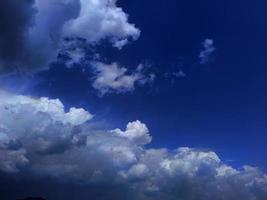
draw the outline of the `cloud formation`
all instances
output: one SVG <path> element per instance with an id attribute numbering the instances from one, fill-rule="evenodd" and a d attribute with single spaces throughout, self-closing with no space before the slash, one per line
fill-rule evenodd
<path id="1" fill-rule="evenodd" d="M 149 131 L 146 125 L 137 120 L 138 121 L 128 123 L 125 131 L 123 131 L 119 129 L 115 129 L 110 132 L 114 133 L 119 136 L 124 137 L 138 144 L 144 145 L 150 143 L 152 139 L 152 138 L 149 134 L 148 135 Z"/>
<path id="2" fill-rule="evenodd" d="M 67 22 L 66 23 L 63 28 L 64 35 L 68 37 L 79 37 L 87 39 L 90 42 L 97 42 L 105 38 L 109 38 L 109 39 L 115 47 L 122 48 L 128 41 L 128 39 L 137 40 L 141 32 L 132 24 L 128 24 L 128 16 L 124 13 L 122 9 L 116 6 L 116 0 L 89 0 L 80 0 L 81 7 L 80 12 L 78 17 Z"/>
<path id="3" fill-rule="evenodd" d="M 100 96 L 102 96 L 109 93 L 122 93 L 129 92 L 134 90 L 136 85 L 137 84 L 141 85 L 151 81 L 153 81 L 153 74 L 149 75 L 150 76 L 145 75 L 142 71 L 144 67 L 141 63 L 137 68 L 137 69 L 132 72 L 130 72 L 124 67 L 122 67 L 117 63 L 106 64 L 101 62 L 96 62 L 92 64 L 95 72 L 95 76 L 93 84 L 93 88 L 99 91 Z"/>
<path id="4" fill-rule="evenodd" d="M 199 55 L 200 63 L 201 64 L 207 64 L 210 60 L 211 55 L 215 52 L 216 48 L 214 46 L 214 41 L 211 39 L 207 39 L 209 38 L 205 39 L 203 43 L 202 44 L 202 50 Z"/>
<path id="5" fill-rule="evenodd" d="M 0 21 L 2 25 L 0 31 L 0 73 L 7 73 L 20 71 L 25 72 L 37 71 L 48 67 L 49 63 L 56 61 L 58 53 L 62 46 L 63 39 L 67 37 L 82 38 L 86 39 L 90 43 L 97 44 L 104 39 L 109 40 L 113 46 L 120 49 L 130 41 L 138 39 L 140 34 L 140 30 L 136 28 L 134 24 L 129 24 L 127 14 L 120 8 L 116 6 L 116 0 L 60 0 L 56 1 L 52 0 L 22 0 L 18 2 L 15 0 L 5 0 L 0 2 Z"/>
<path id="6" fill-rule="evenodd" d="M 101 199 L 126 199 L 139 200 L 162 199 L 171 200 L 175 199 L 192 200 L 234 200 L 238 199 L 247 200 L 265 200 L 267 196 L 267 176 L 257 168 L 246 166 L 241 169 L 236 169 L 224 163 L 215 152 L 184 147 L 173 150 L 164 148 L 156 149 L 145 147 L 152 141 L 147 126 L 139 121 L 130 122 L 124 132 L 120 129 L 110 130 L 97 130 L 89 126 L 93 115 L 83 109 L 72 108 L 66 112 L 63 105 L 60 101 L 46 98 L 35 98 L 0 92 L 0 175 L 10 176 L 15 175 L 22 183 L 25 178 L 22 174 L 27 173 L 27 179 L 39 180 L 39 184 L 45 184 L 41 187 L 49 194 L 49 187 L 54 184 L 59 184 L 60 195 L 66 199 L 88 199 L 89 197 Z M 71 185 L 72 193 L 78 192 L 76 197 L 64 196 L 69 187 L 63 184 Z M 15 180 L 10 191 L 18 191 Z M 49 178 L 50 182 L 40 182 L 44 177 Z M 54 192 L 50 192 L 51 199 L 56 198 Z M 86 189 L 81 193 L 81 189 L 76 191 L 77 186 Z M 56 180 L 63 180 L 61 184 L 52 182 Z M 0 192 L 4 193 L 5 189 L 1 188 Z"/>

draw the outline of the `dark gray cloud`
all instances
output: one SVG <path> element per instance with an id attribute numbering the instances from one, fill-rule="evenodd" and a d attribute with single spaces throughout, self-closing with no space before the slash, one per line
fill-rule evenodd
<path id="1" fill-rule="evenodd" d="M 45 68 L 48 68 L 50 62 L 55 61 L 60 41 L 62 27 L 65 21 L 77 16 L 79 12 L 79 1 L 64 3 L 66 1 L 57 1 L 57 3 L 53 3 L 49 1 L 39 0 L 25 0 L 17 1 L 13 0 L 9 1 L 3 0 L 0 4 L 2 10 L 0 14 L 1 22 L 0 37 L 1 41 L 0 46 L 0 73 L 7 73 L 22 72 L 24 73 L 38 71 Z"/>
<path id="2" fill-rule="evenodd" d="M 93 115 L 83 109 L 72 108 L 66 112 L 63 105 L 60 101 L 46 98 L 35 98 L 11 94 L 1 91 L 0 96 L 0 194 L 2 200 L 30 196 L 37 196 L 41 195 L 48 199 L 84 200 L 95 199 L 163 200 L 240 200 L 265 200 L 267 196 L 267 176 L 258 168 L 244 165 L 242 169 L 234 168 L 223 162 L 216 153 L 210 150 L 205 150 L 182 147 L 172 150 L 166 148 L 156 149 L 147 148 L 146 145 L 150 143 L 152 138 L 146 125 L 137 120 L 128 124 L 124 130 L 120 129 L 109 130 L 92 128 L 91 123 L 98 123 L 90 121 Z"/>
<path id="3" fill-rule="evenodd" d="M 23 0 L 19 1 L 15 0 L 2 0 L 0 3 L 0 60 L 0 72 L 8 70 L 6 65 L 11 65 L 15 64 L 16 60 L 23 59 L 25 52 L 23 52 L 27 45 L 25 42 L 27 33 L 29 29 L 34 23 L 34 18 L 36 11 L 34 8 L 34 0 Z"/>

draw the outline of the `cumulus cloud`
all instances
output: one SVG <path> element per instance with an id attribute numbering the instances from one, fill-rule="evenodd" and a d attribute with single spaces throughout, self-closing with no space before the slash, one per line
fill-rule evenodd
<path id="1" fill-rule="evenodd" d="M 0 184 L 4 184 L 5 176 L 9 177 L 7 181 L 11 188 L 1 187 L 0 193 L 9 200 L 12 195 L 20 195 L 22 186 L 28 193 L 33 187 L 28 179 L 38 180 L 38 184 L 42 186 L 42 191 L 53 199 L 57 198 L 66 199 L 86 199 L 90 197 L 94 199 L 126 199 L 139 200 L 162 199 L 171 200 L 175 199 L 192 200 L 234 200 L 238 199 L 247 200 L 265 200 L 267 196 L 267 176 L 261 171 L 255 167 L 245 166 L 241 169 L 236 169 L 223 162 L 215 152 L 185 147 L 172 150 L 166 148 L 156 149 L 146 147 L 152 140 L 147 126 L 139 121 L 130 122 L 124 132 L 120 129 L 110 130 L 96 130 L 89 125 L 93 115 L 83 109 L 72 108 L 67 111 L 59 100 L 44 98 L 35 98 L 1 92 L 0 113 L 0 176 L 3 177 Z M 55 184 L 61 193 L 56 193 L 49 187 Z M 70 190 L 66 188 L 72 188 L 70 192 L 76 196 L 63 196 Z M 49 177 L 49 182 L 41 181 Z M 16 177 L 12 183 L 13 174 Z M 22 182 L 16 186 L 17 181 Z M 26 174 L 27 178 L 22 174 Z M 27 184 L 23 184 L 25 180 Z"/>
<path id="2" fill-rule="evenodd" d="M 24 96 L 17 96 L 1 91 L 0 96 L 1 100 L 0 105 L 0 147 L 1 151 L 0 158 L 1 162 L 0 167 L 3 170 L 8 172 L 17 171 L 19 167 L 24 166 L 21 164 L 26 164 L 30 160 L 26 156 L 29 150 L 32 152 L 36 151 L 36 152 L 45 154 L 59 151 L 63 151 L 72 145 L 79 142 L 77 138 L 78 131 L 75 127 L 85 123 L 93 117 L 91 114 L 83 109 L 70 108 L 69 112 L 65 112 L 63 104 L 58 99 L 52 100 L 45 98 L 36 99 Z"/>
<path id="3" fill-rule="evenodd" d="M 150 135 L 148 134 L 149 132 L 147 126 L 139 121 L 138 119 L 137 121 L 128 123 L 125 131 L 119 130 L 121 129 L 117 129 L 110 131 L 112 132 L 119 136 L 127 138 L 132 141 L 133 141 L 137 144 L 146 144 L 150 143 L 152 139 Z"/>
<path id="4" fill-rule="evenodd" d="M 37 71 L 48 67 L 49 63 L 56 61 L 58 53 L 61 49 L 65 37 L 84 38 L 90 43 L 97 44 L 104 39 L 108 39 L 113 46 L 120 49 L 130 41 L 138 39 L 140 32 L 134 25 L 128 22 L 128 15 L 120 8 L 116 6 L 116 0 L 60 0 L 56 1 L 52 0 L 22 0 L 18 2 L 15 0 L 5 0 L 0 2 L 0 18 L 1 22 L 0 37 L 0 73 L 7 73 L 19 71 L 26 72 Z M 78 53 L 75 51 L 73 57 L 77 58 Z"/>
<path id="5" fill-rule="evenodd" d="M 146 75 L 142 73 L 144 67 L 141 63 L 137 68 L 137 69 L 132 72 L 129 72 L 125 67 L 121 67 L 118 63 L 107 64 L 99 62 L 94 62 L 93 65 L 95 73 L 95 78 L 93 84 L 93 88 L 94 88 L 99 91 L 100 96 L 102 96 L 109 93 L 122 93 L 132 91 L 135 89 L 136 84 L 141 84 L 141 85 L 153 80 L 154 78 L 151 79 L 151 74 L 150 76 L 146 76 Z"/>
<path id="6" fill-rule="evenodd" d="M 70 108 L 69 112 L 65 113 L 64 108 L 64 106 L 59 99 L 54 99 L 52 100 L 45 97 L 38 99 L 36 99 L 20 95 L 16 96 L 3 92 L 0 92 L 1 100 L 0 105 L 4 107 L 5 111 L 10 112 L 14 114 L 16 113 L 20 114 L 20 109 L 30 109 L 29 111 L 33 112 L 33 114 L 38 113 L 44 113 L 48 114 L 51 118 L 51 120 L 57 121 L 62 123 L 64 124 L 68 123 L 74 125 L 78 125 L 82 124 L 88 120 L 92 118 L 92 115 L 83 109 L 71 108 Z M 0 116 L 4 117 L 3 114 Z"/>
<path id="7" fill-rule="evenodd" d="M 202 44 L 202 50 L 199 55 L 200 62 L 201 64 L 205 64 L 209 62 L 211 55 L 215 52 L 216 48 L 214 46 L 214 41 L 211 39 L 205 39 L 203 43 Z"/>
<path id="8" fill-rule="evenodd" d="M 116 6 L 116 0 L 80 0 L 81 5 L 81 9 L 78 17 L 67 22 L 64 26 L 63 32 L 67 36 L 79 37 L 84 38 L 91 42 L 97 42 L 104 38 L 109 38 L 113 45 L 119 48 L 123 46 L 128 42 L 128 38 L 135 40 L 139 38 L 140 32 L 133 24 L 128 24 L 128 17 L 126 13 L 124 13 L 122 9 Z"/>

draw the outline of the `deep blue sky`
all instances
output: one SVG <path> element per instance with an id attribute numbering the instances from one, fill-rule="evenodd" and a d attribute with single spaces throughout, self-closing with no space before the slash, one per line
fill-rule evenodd
<path id="1" fill-rule="evenodd" d="M 70 106 L 85 107 L 99 119 L 105 117 L 113 127 L 124 127 L 127 122 L 138 119 L 147 124 L 153 137 L 152 147 L 168 147 L 173 148 L 184 146 L 213 149 L 223 158 L 235 166 L 247 164 L 267 168 L 267 160 L 265 156 L 267 152 L 267 62 L 267 15 L 266 10 L 267 4 L 265 0 L 252 1 L 246 0 L 203 1 L 175 0 L 164 1 L 160 0 L 148 0 L 144 1 L 129 0 L 117 2 L 130 17 L 130 22 L 134 23 L 141 31 L 141 38 L 119 51 L 108 46 L 103 46 L 99 51 L 108 62 L 117 61 L 128 67 L 135 67 L 142 62 L 150 63 L 151 71 L 155 72 L 157 77 L 152 87 L 137 88 L 134 92 L 120 95 L 113 94 L 100 98 L 96 94 L 90 87 L 88 74 L 82 72 L 80 68 L 67 69 L 59 65 L 55 66 L 48 71 L 41 73 L 32 78 L 40 80 L 24 93 L 63 99 L 64 103 Z M 213 39 L 216 51 L 209 63 L 204 65 L 199 64 L 198 58 L 202 42 L 207 38 Z M 178 66 L 182 66 L 183 71 L 188 75 L 184 78 L 165 78 L 165 73 L 175 70 Z"/>

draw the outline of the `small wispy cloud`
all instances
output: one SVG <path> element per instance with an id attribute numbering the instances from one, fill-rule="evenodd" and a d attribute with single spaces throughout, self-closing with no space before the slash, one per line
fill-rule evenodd
<path id="1" fill-rule="evenodd" d="M 214 45 L 214 40 L 212 39 L 206 38 L 208 39 L 205 39 L 202 43 L 202 49 L 199 55 L 200 63 L 201 64 L 207 64 L 210 60 L 210 58 L 212 55 L 216 50 L 216 49 Z"/>
<path id="2" fill-rule="evenodd" d="M 95 76 L 93 84 L 92 87 L 98 91 L 100 96 L 103 96 L 109 93 L 121 93 L 130 92 L 134 90 L 136 85 L 139 84 L 139 85 L 143 85 L 154 80 L 155 76 L 156 75 L 152 74 L 146 75 L 143 70 L 144 70 L 144 65 L 140 64 L 136 69 L 130 72 L 129 70 L 124 67 L 122 67 L 117 63 L 107 64 L 100 62 L 94 62 L 93 65 Z"/>

